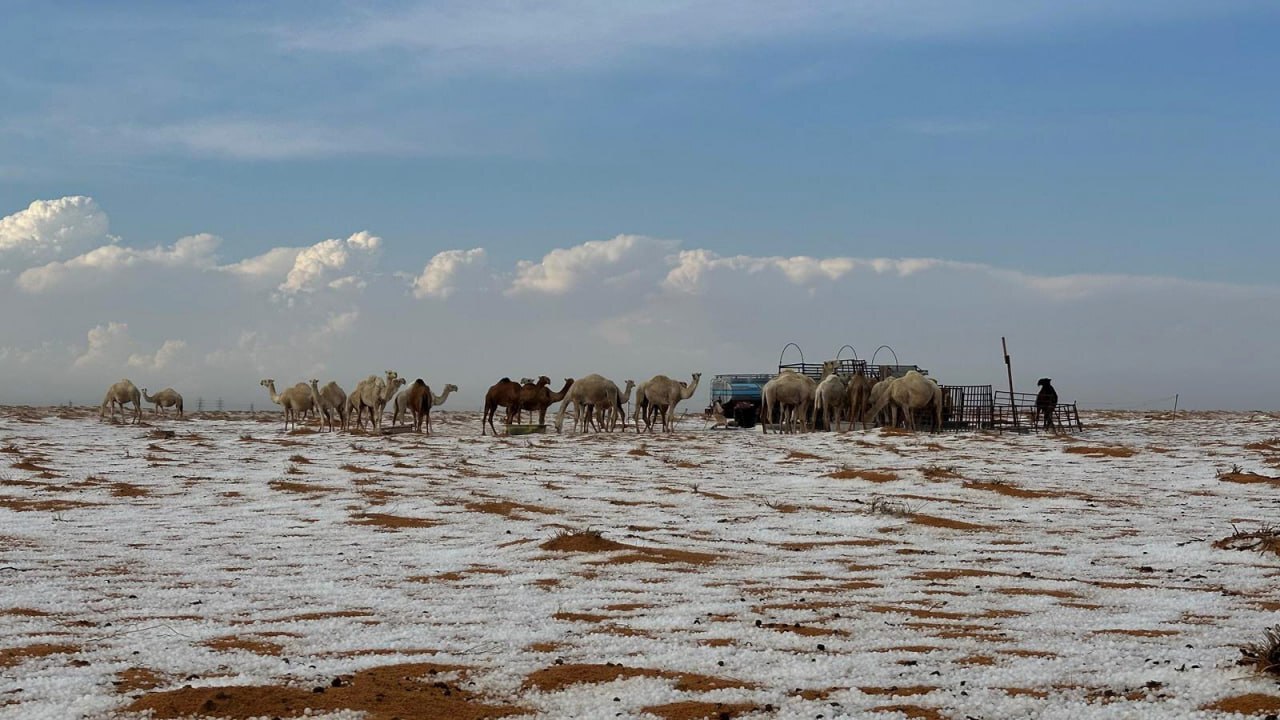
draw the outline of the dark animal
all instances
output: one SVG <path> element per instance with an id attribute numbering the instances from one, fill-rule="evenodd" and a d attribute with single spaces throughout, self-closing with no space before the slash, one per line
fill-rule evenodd
<path id="1" fill-rule="evenodd" d="M 1048 430 L 1056 427 L 1054 416 L 1058 402 L 1058 394 L 1051 384 L 1051 378 L 1041 378 L 1036 385 L 1041 386 L 1036 398 L 1036 414 L 1044 418 L 1044 428 Z"/>
<path id="2" fill-rule="evenodd" d="M 430 412 L 433 405 L 433 396 L 429 387 L 419 378 L 411 385 L 407 391 L 406 405 L 412 416 L 415 432 L 421 432 L 425 423 L 427 435 L 431 435 L 430 422 Z"/>
<path id="3" fill-rule="evenodd" d="M 505 377 L 497 383 L 490 387 L 485 396 L 484 409 L 482 420 L 482 435 L 485 434 L 485 423 L 498 435 L 493 423 L 493 419 L 498 407 L 507 408 L 506 422 L 510 424 L 513 408 L 518 407 L 521 385 Z"/>

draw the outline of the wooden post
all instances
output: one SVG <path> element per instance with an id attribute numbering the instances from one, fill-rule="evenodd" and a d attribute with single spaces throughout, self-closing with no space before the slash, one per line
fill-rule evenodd
<path id="1" fill-rule="evenodd" d="M 1002 347 L 1007 370 L 1010 398 L 1010 402 L 1014 426 L 1016 430 L 1019 426 L 1019 422 L 1016 401 L 1014 394 L 1014 387 L 1012 378 L 1011 361 L 1007 348 L 1006 338 L 1002 336 Z"/>
<path id="2" fill-rule="evenodd" d="M 1178 403 L 1179 399 L 1179 394 L 1175 394 L 1175 400 L 1173 408 L 1173 412 L 1176 417 Z"/>

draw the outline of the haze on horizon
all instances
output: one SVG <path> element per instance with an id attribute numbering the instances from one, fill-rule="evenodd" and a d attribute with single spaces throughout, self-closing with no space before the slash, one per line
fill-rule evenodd
<path id="1" fill-rule="evenodd" d="M 1270 88 L 1280 68 L 1280 8 L 1266 2 L 981 2 L 647 3 L 616 7 L 566 0 L 537 4 L 434 2 L 137 5 L 18 3 L 7 4 L 0 49 L 0 404 L 98 403 L 106 386 L 120 378 L 238 407 L 269 404 L 259 379 L 354 381 L 386 369 L 462 388 L 449 409 L 475 409 L 488 385 L 503 376 L 643 378 L 773 370 L 783 344 L 799 342 L 811 362 L 831 357 L 847 342 L 864 358 L 884 343 L 945 382 L 1003 384 L 999 337 L 1009 337 L 1019 390 L 1049 375 L 1064 398 L 1094 407 L 1162 407 L 1177 392 L 1186 408 L 1275 409 L 1280 250 L 1280 129 Z"/>

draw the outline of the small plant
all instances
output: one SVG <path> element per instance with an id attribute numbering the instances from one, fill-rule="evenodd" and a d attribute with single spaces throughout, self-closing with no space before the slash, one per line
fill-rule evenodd
<path id="1" fill-rule="evenodd" d="M 882 514 L 900 517 L 910 516 L 915 513 L 915 509 L 910 506 L 906 501 L 896 498 L 889 498 L 878 496 L 872 498 L 867 508 L 868 514 Z"/>
<path id="2" fill-rule="evenodd" d="M 1280 527 L 1263 524 L 1254 532 L 1244 532 L 1233 526 L 1233 534 L 1214 543 L 1214 547 L 1221 549 L 1227 549 L 1259 552 L 1280 555 Z"/>
<path id="3" fill-rule="evenodd" d="M 1242 474 L 1246 471 L 1237 463 L 1233 463 L 1229 469 L 1219 474 L 1219 477 Z"/>
<path id="4" fill-rule="evenodd" d="M 1239 649 L 1242 656 L 1238 664 L 1252 666 L 1258 673 L 1280 676 L 1280 624 L 1264 630 L 1264 638 L 1262 642 L 1243 645 Z"/>

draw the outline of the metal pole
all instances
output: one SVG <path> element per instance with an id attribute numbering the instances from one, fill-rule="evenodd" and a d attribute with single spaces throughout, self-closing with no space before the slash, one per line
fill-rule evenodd
<path id="1" fill-rule="evenodd" d="M 1174 404 L 1173 409 L 1174 414 L 1176 415 L 1179 398 L 1179 394 L 1175 394 L 1175 400 Z"/>
<path id="2" fill-rule="evenodd" d="M 1011 410 L 1013 415 L 1013 422 L 1015 429 L 1018 428 L 1019 424 L 1016 401 L 1014 395 L 1014 387 L 1012 378 L 1011 361 L 1007 348 L 1006 338 L 1002 336 L 1002 346 L 1008 377 Z"/>

